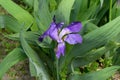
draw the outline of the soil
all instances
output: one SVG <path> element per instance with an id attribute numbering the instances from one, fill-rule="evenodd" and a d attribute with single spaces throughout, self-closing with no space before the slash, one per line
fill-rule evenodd
<path id="1" fill-rule="evenodd" d="M 27 59 L 23 61 L 18 63 L 10 68 L 3 77 L 2 80 L 35 80 L 35 78 L 33 77 L 31 77 L 29 70 L 29 66 L 28 59 Z M 10 51 L 16 47 L 17 47 L 18 43 L 14 41 L 8 39 L 4 37 L 3 36 L 0 32 L 0 63 Z"/>

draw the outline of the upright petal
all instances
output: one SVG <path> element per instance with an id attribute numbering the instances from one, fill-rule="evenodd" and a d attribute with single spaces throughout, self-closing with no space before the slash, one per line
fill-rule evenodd
<path id="1" fill-rule="evenodd" d="M 63 27 L 64 23 L 65 22 L 61 22 L 57 24 L 56 25 L 58 29 L 62 27 Z"/>
<path id="2" fill-rule="evenodd" d="M 65 49 L 65 43 L 63 42 L 60 43 L 59 42 L 57 48 L 56 53 L 56 57 L 59 59 L 61 55 L 61 53 L 64 57 Z"/>
<path id="3" fill-rule="evenodd" d="M 58 29 L 62 27 L 64 24 L 64 22 L 61 22 L 57 24 L 56 25 Z M 56 19 L 54 14 L 53 21 L 54 22 L 56 23 Z"/>
<path id="4" fill-rule="evenodd" d="M 79 32 L 81 30 L 82 26 L 83 25 L 79 22 L 72 22 L 68 27 L 67 25 L 67 30 L 68 28 L 71 33 L 75 32 Z"/>
<path id="5" fill-rule="evenodd" d="M 70 44 L 73 44 L 82 43 L 82 37 L 78 34 L 69 34 L 65 36 L 64 40 Z"/>

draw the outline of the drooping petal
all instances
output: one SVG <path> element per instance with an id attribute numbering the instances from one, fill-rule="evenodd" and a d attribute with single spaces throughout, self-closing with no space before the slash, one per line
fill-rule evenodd
<path id="1" fill-rule="evenodd" d="M 65 43 L 63 42 L 60 43 L 59 42 L 57 48 L 56 53 L 56 57 L 59 59 L 62 54 L 64 57 L 65 49 Z"/>
<path id="2" fill-rule="evenodd" d="M 69 34 L 65 36 L 64 40 L 70 44 L 73 44 L 82 43 L 82 37 L 78 34 Z"/>
<path id="3" fill-rule="evenodd" d="M 68 30 L 72 33 L 79 32 L 81 30 L 82 26 L 83 25 L 79 22 L 73 22 L 65 28 L 70 29 Z"/>
<path id="4" fill-rule="evenodd" d="M 45 37 L 48 36 L 47 32 L 46 32 L 39 37 L 39 41 L 42 42 Z"/>
<path id="5" fill-rule="evenodd" d="M 52 39 L 57 40 L 58 38 L 58 30 L 56 26 L 56 23 L 54 22 L 53 21 L 50 25 L 49 29 L 43 33 L 44 34 L 40 36 L 39 41 L 41 41 L 41 43 L 46 36 L 50 36 Z"/>
<path id="6" fill-rule="evenodd" d="M 60 39 L 59 40 L 58 33 L 58 29 L 56 28 L 53 30 L 49 31 L 49 35 L 51 39 L 52 37 L 52 39 L 57 41 L 58 43 Z"/>

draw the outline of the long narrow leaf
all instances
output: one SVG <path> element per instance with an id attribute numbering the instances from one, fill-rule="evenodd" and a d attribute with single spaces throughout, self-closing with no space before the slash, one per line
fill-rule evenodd
<path id="1" fill-rule="evenodd" d="M 11 67 L 17 63 L 27 58 L 27 57 L 21 48 L 16 48 L 8 54 L 3 60 L 0 64 L 0 80 L 5 73 L 5 71 L 6 73 L 9 68 L 10 70 L 10 66 Z"/>
<path id="2" fill-rule="evenodd" d="M 37 54 L 28 44 L 24 38 L 24 35 L 22 31 L 21 30 L 20 39 L 21 43 L 24 50 L 30 61 L 33 65 L 31 66 L 35 65 L 34 66 L 36 70 L 36 75 L 37 73 L 36 77 L 37 77 L 41 80 L 50 80 L 49 75 L 47 72 L 43 63 Z"/>
<path id="3" fill-rule="evenodd" d="M 48 29 L 49 26 L 52 20 L 51 13 L 50 15 L 48 4 L 46 0 L 36 0 L 34 1 L 35 3 L 34 7 L 35 17 L 36 19 L 38 24 L 41 31 L 41 32 L 46 31 L 44 30 Z M 44 31 L 42 31 L 42 30 L 43 30 Z"/>
<path id="4" fill-rule="evenodd" d="M 20 32 L 20 31 L 22 27 L 22 25 L 14 18 L 10 16 L 5 15 L 1 15 L 3 16 L 0 16 L 0 28 L 6 28 L 14 32 Z"/>
<path id="5" fill-rule="evenodd" d="M 106 52 L 105 47 L 101 47 L 101 48 L 88 52 L 85 56 L 76 58 L 73 62 L 74 67 L 78 67 L 83 66 L 90 63 L 91 62 L 92 62 L 98 59 Z"/>
<path id="6" fill-rule="evenodd" d="M 116 70 L 118 70 L 120 67 L 118 66 L 111 66 L 113 67 L 109 67 L 99 71 L 87 73 L 82 75 L 78 74 L 74 74 L 70 76 L 68 80 L 106 80 L 114 74 Z"/>
<path id="7" fill-rule="evenodd" d="M 3 8 L 7 10 L 9 14 L 10 14 L 14 17 L 20 22 L 25 24 L 25 25 L 26 28 L 27 30 L 32 22 L 34 27 L 35 25 L 34 20 L 32 16 L 29 14 L 31 13 L 29 13 L 25 10 L 23 9 L 12 1 L 13 0 L 0 0 L 0 4 Z"/>
<path id="8" fill-rule="evenodd" d="M 62 22 L 61 21 L 66 23 L 67 25 L 69 23 L 71 10 L 72 10 L 72 7 L 75 1 L 76 0 L 62 0 L 58 7 L 58 9 L 56 13 L 56 16 L 58 20 L 58 21 Z"/>
<path id="9" fill-rule="evenodd" d="M 87 54 L 85 53 L 95 48 L 98 48 L 106 44 L 107 41 L 113 39 L 115 35 L 116 37 L 120 32 L 120 17 L 119 17 L 117 18 L 116 19 L 101 27 L 87 34 L 83 37 L 83 43 L 80 45 L 75 45 L 69 54 L 68 54 L 64 57 L 62 58 L 60 66 L 63 68 L 63 66 L 65 67 L 66 65 L 70 63 L 72 59 L 78 56 L 83 56 Z"/>

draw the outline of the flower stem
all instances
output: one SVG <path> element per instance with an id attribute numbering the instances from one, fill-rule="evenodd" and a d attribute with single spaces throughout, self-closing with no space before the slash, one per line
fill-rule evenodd
<path id="1" fill-rule="evenodd" d="M 59 61 L 56 57 L 56 68 L 57 80 L 59 80 L 59 67 L 58 63 Z"/>
<path id="2" fill-rule="evenodd" d="M 110 4 L 109 13 L 109 21 L 113 20 L 112 19 L 112 0 L 110 0 Z"/>
<path id="3" fill-rule="evenodd" d="M 73 74 L 74 72 L 74 68 L 72 63 L 71 62 L 71 68 Z"/>

